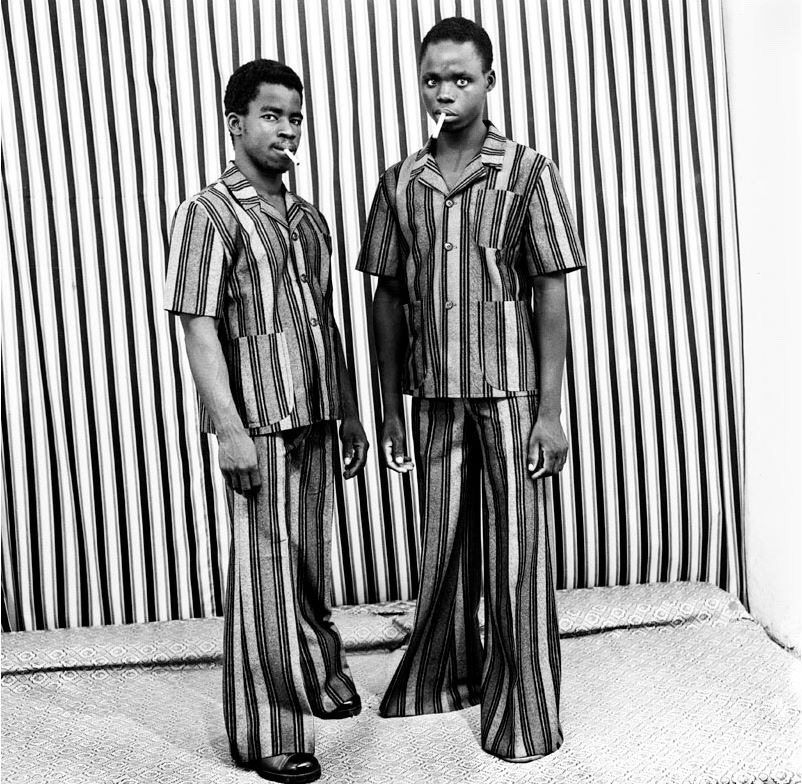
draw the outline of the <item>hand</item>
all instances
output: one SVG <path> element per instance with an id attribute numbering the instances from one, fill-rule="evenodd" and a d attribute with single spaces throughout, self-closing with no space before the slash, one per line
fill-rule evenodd
<path id="1" fill-rule="evenodd" d="M 536 422 L 530 434 L 528 448 L 528 468 L 532 480 L 559 473 L 565 464 L 568 450 L 568 443 L 562 427 L 558 417 L 538 417 Z"/>
<path id="2" fill-rule="evenodd" d="M 400 417 L 394 416 L 385 419 L 382 428 L 381 440 L 386 466 L 397 473 L 403 474 L 415 469 L 411 458 L 406 454 L 406 435 L 403 421 Z"/>
<path id="3" fill-rule="evenodd" d="M 346 417 L 341 422 L 339 433 L 342 444 L 342 457 L 345 468 L 343 475 L 345 479 L 350 479 L 364 468 L 369 447 L 365 432 L 359 419 L 355 417 Z"/>
<path id="4" fill-rule="evenodd" d="M 255 493 L 261 487 L 261 475 L 258 463 L 256 448 L 253 441 L 244 429 L 231 434 L 225 435 L 218 435 L 219 455 L 219 464 L 227 484 L 236 492 L 242 494 Z"/>

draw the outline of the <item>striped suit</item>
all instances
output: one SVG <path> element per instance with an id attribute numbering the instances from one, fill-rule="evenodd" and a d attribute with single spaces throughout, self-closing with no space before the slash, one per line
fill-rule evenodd
<path id="1" fill-rule="evenodd" d="M 173 312 L 218 318 L 219 336 L 227 364 L 233 401 L 256 447 L 262 483 L 258 494 L 245 496 L 227 490 L 232 533 L 225 615 L 224 676 L 224 715 L 233 757 L 247 762 L 288 752 L 314 752 L 313 713 L 331 712 L 356 694 L 345 660 L 339 633 L 330 620 L 330 558 L 334 484 L 335 419 L 341 412 L 338 354 L 342 349 L 331 307 L 330 255 L 331 242 L 326 222 L 315 208 L 293 194 L 285 193 L 286 220 L 258 194 L 234 164 L 213 184 L 179 206 L 173 223 L 166 286 L 166 308 Z M 211 419 L 201 403 L 201 428 L 214 433 Z"/>
<path id="2" fill-rule="evenodd" d="M 397 277 L 406 283 L 409 348 L 403 392 L 420 397 L 504 397 L 533 394 L 537 390 L 531 300 L 532 276 L 582 268 L 585 260 L 557 168 L 547 157 L 503 137 L 491 124 L 481 153 L 466 166 L 460 182 L 450 192 L 427 146 L 386 171 L 380 180 L 366 227 L 357 269 L 370 274 Z"/>
<path id="3" fill-rule="evenodd" d="M 234 164 L 217 181 L 180 205 L 173 220 L 167 272 L 165 306 L 168 311 L 216 317 L 221 322 L 219 335 L 229 369 L 232 394 L 244 422 L 252 435 L 276 432 L 340 416 L 339 369 L 336 358 L 342 342 L 332 313 L 330 267 L 331 239 L 326 220 L 315 207 L 294 194 L 286 192 L 287 215 L 286 220 L 256 191 Z M 200 411 L 202 432 L 214 433 L 213 424 L 201 400 Z"/>
<path id="4" fill-rule="evenodd" d="M 557 169 L 547 158 L 502 136 L 491 124 L 484 145 L 452 190 L 446 184 L 428 146 L 390 169 L 380 178 L 357 267 L 366 273 L 396 277 L 406 283 L 408 351 L 402 390 L 413 396 L 413 434 L 419 481 L 423 544 L 421 579 L 415 623 L 409 645 L 379 708 L 388 717 L 440 712 L 480 703 L 482 747 L 505 759 L 531 759 L 551 753 L 563 742 L 559 719 L 560 651 L 542 481 L 532 482 L 526 471 L 528 439 L 537 417 L 537 364 L 531 300 L 533 276 L 583 268 L 584 258 Z M 484 649 L 480 641 L 477 614 L 484 575 L 486 634 Z M 482 485 L 487 499 L 483 515 L 479 496 Z M 481 560 L 482 527 L 484 531 L 484 564 Z"/>

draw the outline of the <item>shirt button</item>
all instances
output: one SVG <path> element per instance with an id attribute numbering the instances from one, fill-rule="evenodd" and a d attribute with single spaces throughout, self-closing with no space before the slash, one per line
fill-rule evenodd
<path id="1" fill-rule="evenodd" d="M 318 326 L 318 320 L 315 318 L 311 318 L 310 322 L 311 326 L 315 327 Z"/>
<path id="2" fill-rule="evenodd" d="M 304 273 L 300 275 L 300 280 L 304 283 L 306 283 L 308 279 L 306 274 Z"/>
<path id="3" fill-rule="evenodd" d="M 292 233 L 291 237 L 293 241 L 294 241 L 298 240 L 298 236 L 299 236 L 297 231 L 296 231 Z"/>
<path id="4" fill-rule="evenodd" d="M 454 247 L 452 243 L 448 242 L 445 242 L 444 245 L 445 250 L 450 251 Z"/>
<path id="5" fill-rule="evenodd" d="M 455 303 L 452 301 L 446 301 L 445 306 L 445 308 L 450 310 L 451 309 L 455 306 Z"/>
<path id="6" fill-rule="evenodd" d="M 453 200 L 449 199 L 445 201 L 445 206 L 446 208 L 450 208 L 452 207 L 454 203 Z"/>

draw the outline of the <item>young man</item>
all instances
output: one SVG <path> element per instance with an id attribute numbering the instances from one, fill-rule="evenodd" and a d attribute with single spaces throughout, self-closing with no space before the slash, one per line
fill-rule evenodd
<path id="1" fill-rule="evenodd" d="M 384 406 L 382 444 L 388 468 L 402 473 L 414 467 L 406 452 L 401 392 L 413 395 L 413 436 L 419 479 L 423 544 L 420 588 L 415 623 L 408 648 L 381 703 L 381 715 L 392 717 L 454 710 L 481 702 L 482 748 L 504 760 L 526 762 L 554 752 L 563 741 L 559 719 L 560 652 L 542 478 L 562 470 L 568 446 L 560 421 L 561 384 L 566 347 L 565 272 L 584 266 L 581 248 L 555 164 L 533 150 L 509 140 L 483 119 L 487 93 L 493 88 L 492 47 L 485 30 L 468 20 L 453 18 L 438 23 L 421 42 L 418 85 L 426 110 L 435 119 L 446 114 L 440 137 L 383 174 L 373 203 L 357 269 L 380 276 L 372 308 Z M 484 565 L 480 560 L 479 491 L 483 482 L 486 500 Z M 483 651 L 477 618 L 483 571 L 485 589 L 486 637 Z"/>
<path id="2" fill-rule="evenodd" d="M 225 613 L 224 700 L 225 720 L 233 758 L 267 779 L 300 784 L 318 779 L 321 769 L 314 755 L 313 715 L 329 720 L 358 714 L 362 706 L 344 658 L 340 635 L 330 619 L 330 553 L 334 487 L 335 419 L 339 418 L 346 478 L 352 478 L 364 465 L 368 444 L 358 417 L 353 391 L 331 305 L 330 234 L 321 212 L 283 186 L 282 175 L 292 164 L 284 150 L 295 152 L 301 139 L 302 83 L 291 69 L 275 61 L 255 60 L 235 70 L 225 92 L 225 116 L 235 153 L 234 162 L 217 181 L 180 205 L 173 222 L 166 288 L 166 309 L 181 315 L 189 361 L 200 397 L 202 430 L 218 436 L 220 467 L 225 477 L 233 532 Z"/>

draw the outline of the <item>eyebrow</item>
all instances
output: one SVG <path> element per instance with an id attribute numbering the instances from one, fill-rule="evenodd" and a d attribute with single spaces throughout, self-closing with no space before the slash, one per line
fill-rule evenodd
<path id="1" fill-rule="evenodd" d="M 450 71 L 447 69 L 443 73 L 435 71 L 428 71 L 421 74 L 421 79 L 436 78 L 440 78 L 445 75 L 454 78 L 470 78 L 470 74 L 462 71 Z"/>
<path id="2" fill-rule="evenodd" d="M 268 112 L 272 112 L 276 114 L 280 114 L 284 113 L 284 109 L 280 107 L 266 105 L 259 108 L 259 113 Z M 298 117 L 303 119 L 303 114 L 300 112 L 293 112 L 288 116 L 294 117 Z"/>

